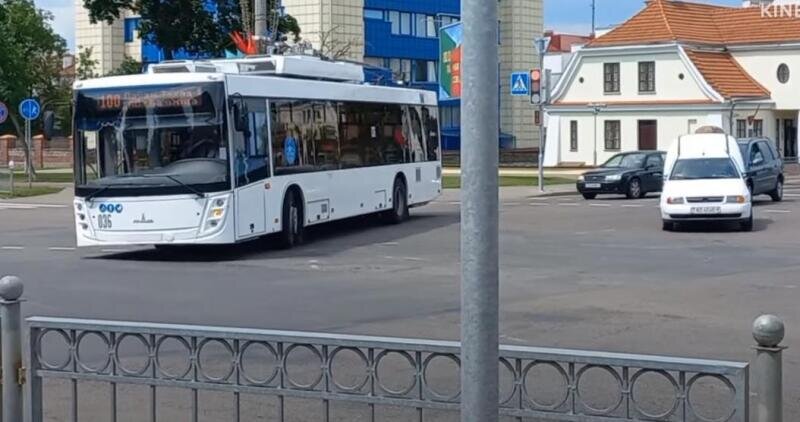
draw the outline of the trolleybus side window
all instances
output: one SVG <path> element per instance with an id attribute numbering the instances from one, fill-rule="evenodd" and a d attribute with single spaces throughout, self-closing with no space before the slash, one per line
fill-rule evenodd
<path id="1" fill-rule="evenodd" d="M 423 107 L 422 113 L 423 115 L 424 130 L 426 131 L 427 161 L 439 161 L 439 150 L 440 146 L 439 135 L 439 130 L 438 113 L 436 107 Z"/>
<path id="2" fill-rule="evenodd" d="M 245 102 L 247 110 L 247 130 L 243 132 L 235 131 L 233 139 L 233 150 L 234 166 L 237 186 L 244 186 L 264 179 L 269 176 L 269 160 L 267 148 L 268 142 L 268 125 L 266 113 L 266 99 L 247 98 Z"/>
<path id="3" fill-rule="evenodd" d="M 273 165 L 275 175 L 281 175 L 314 171 L 315 161 L 314 147 L 318 131 L 315 124 L 314 105 L 311 101 L 295 100 L 278 100 L 271 102 Z"/>
<path id="4" fill-rule="evenodd" d="M 426 161 L 425 152 L 423 142 L 422 124 L 419 113 L 416 107 L 412 106 L 404 106 L 404 124 L 409 141 L 407 145 L 407 157 L 406 162 L 412 163 L 415 162 L 422 162 Z"/>
<path id="5" fill-rule="evenodd" d="M 323 101 L 297 100 L 277 100 L 271 102 L 273 163 L 276 175 L 315 171 L 325 171 L 438 160 L 439 148 L 438 121 L 435 115 L 436 111 L 426 107 L 357 102 L 335 103 Z"/>

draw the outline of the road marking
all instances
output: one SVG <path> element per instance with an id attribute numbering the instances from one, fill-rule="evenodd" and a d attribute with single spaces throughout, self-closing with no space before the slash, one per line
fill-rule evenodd
<path id="1" fill-rule="evenodd" d="M 73 251 L 77 248 L 73 247 L 49 247 L 48 250 L 55 251 Z"/>
<path id="2" fill-rule="evenodd" d="M 800 197 L 800 194 L 786 193 L 784 193 L 784 196 L 787 197 Z"/>
<path id="3" fill-rule="evenodd" d="M 789 210 L 773 209 L 767 209 L 763 211 L 769 213 L 790 213 L 793 211 Z"/>
<path id="4" fill-rule="evenodd" d="M 427 261 L 426 259 L 414 257 L 403 257 L 402 259 L 409 261 L 422 262 Z"/>
<path id="5" fill-rule="evenodd" d="M 23 207 L 46 208 L 67 208 L 67 205 L 47 204 L 24 203 L 8 202 L 0 202 L 0 207 Z"/>
<path id="6" fill-rule="evenodd" d="M 643 206 L 641 205 L 622 205 L 623 208 L 640 208 Z"/>
<path id="7" fill-rule="evenodd" d="M 397 242 L 383 242 L 385 243 L 380 243 L 379 246 L 396 246 L 400 244 Z"/>
<path id="8" fill-rule="evenodd" d="M 552 204 L 548 203 L 544 203 L 538 202 L 540 203 L 531 203 L 528 205 L 535 206 L 548 206 Z"/>
<path id="9" fill-rule="evenodd" d="M 2 246 L 0 249 L 5 250 L 21 250 L 25 249 L 24 247 L 20 246 Z"/>
<path id="10" fill-rule="evenodd" d="M 125 249 L 101 249 L 101 252 L 106 253 L 115 253 L 126 252 L 129 250 Z"/>
<path id="11" fill-rule="evenodd" d="M 561 206 L 572 206 L 576 207 L 580 205 L 576 203 L 563 203 L 561 202 L 557 204 Z"/>
<path id="12" fill-rule="evenodd" d="M 589 206 L 594 207 L 611 207 L 611 205 L 609 204 L 598 204 L 590 203 Z"/>
<path id="13" fill-rule="evenodd" d="M 460 202 L 458 201 L 449 201 L 444 203 L 447 203 L 445 204 L 454 205 L 460 205 Z"/>

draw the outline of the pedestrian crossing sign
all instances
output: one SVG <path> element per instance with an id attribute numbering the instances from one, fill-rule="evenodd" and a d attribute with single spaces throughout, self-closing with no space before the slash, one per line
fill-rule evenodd
<path id="1" fill-rule="evenodd" d="M 530 76 L 528 72 L 515 72 L 511 74 L 511 96 L 526 96 L 530 95 Z"/>

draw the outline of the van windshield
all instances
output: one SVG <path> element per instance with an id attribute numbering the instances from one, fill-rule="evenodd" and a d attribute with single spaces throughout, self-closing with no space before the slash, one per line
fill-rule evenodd
<path id="1" fill-rule="evenodd" d="M 740 177 L 739 173 L 733 163 L 729 158 L 703 158 L 699 159 L 681 159 L 676 162 L 671 173 L 670 180 L 688 180 L 711 179 L 734 179 Z"/>

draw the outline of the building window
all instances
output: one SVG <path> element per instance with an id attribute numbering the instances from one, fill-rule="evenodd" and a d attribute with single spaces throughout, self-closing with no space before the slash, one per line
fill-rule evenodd
<path id="1" fill-rule="evenodd" d="M 578 122 L 573 119 L 570 123 L 570 151 L 574 152 L 578 151 Z"/>
<path id="2" fill-rule="evenodd" d="M 407 59 L 389 59 L 389 67 L 392 71 L 394 75 L 396 80 L 401 81 L 407 82 L 411 81 L 411 74 L 412 64 L 411 60 Z"/>
<path id="3" fill-rule="evenodd" d="M 391 24 L 391 33 L 395 35 L 400 34 L 400 12 L 394 11 L 389 11 L 388 15 L 389 21 Z"/>
<path id="4" fill-rule="evenodd" d="M 459 21 L 459 18 L 457 17 L 446 15 L 439 15 L 438 18 L 438 23 L 437 32 L 439 28 L 444 27 L 457 22 Z"/>
<path id="5" fill-rule="evenodd" d="M 366 19 L 370 19 L 383 20 L 384 18 L 384 14 L 382 10 L 370 9 L 365 9 L 364 12 L 364 18 Z"/>
<path id="6" fill-rule="evenodd" d="M 411 26 L 411 13 L 400 13 L 400 35 L 412 35 Z"/>
<path id="7" fill-rule="evenodd" d="M 416 60 L 414 63 L 414 81 L 419 82 L 436 82 L 436 71 L 435 62 L 431 61 L 421 60 Z"/>
<path id="8" fill-rule="evenodd" d="M 414 35 L 417 37 L 427 37 L 427 30 L 426 15 L 422 14 L 414 14 Z"/>
<path id="9" fill-rule="evenodd" d="M 759 119 L 755 119 L 757 120 L 753 120 L 753 125 L 751 130 L 750 131 L 750 137 L 762 137 L 763 135 L 763 120 Z"/>
<path id="10" fill-rule="evenodd" d="M 621 137 L 620 130 L 621 123 L 618 119 L 614 121 L 605 121 L 605 149 L 610 151 L 621 150 L 621 143 L 620 141 Z"/>
<path id="11" fill-rule="evenodd" d="M 746 138 L 747 136 L 747 121 L 744 119 L 737 119 L 736 124 L 736 137 L 741 139 L 742 138 Z"/>
<path id="12" fill-rule="evenodd" d="M 436 22 L 436 20 L 434 16 L 426 16 L 426 28 L 427 36 L 430 37 L 437 37 Z"/>
<path id="13" fill-rule="evenodd" d="M 140 18 L 126 18 L 124 21 L 124 42 L 128 43 L 135 41 L 135 32 L 138 28 L 140 20 Z"/>
<path id="14" fill-rule="evenodd" d="M 788 65 L 784 64 L 780 64 L 777 71 L 777 77 L 780 83 L 786 84 L 789 80 L 790 76 L 790 71 Z"/>
<path id="15" fill-rule="evenodd" d="M 620 63 L 604 63 L 604 93 L 620 93 Z"/>
<path id="16" fill-rule="evenodd" d="M 655 62 L 639 62 L 639 92 L 646 93 L 650 93 L 655 92 Z"/>

